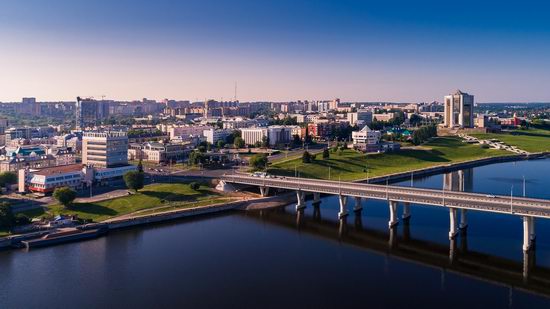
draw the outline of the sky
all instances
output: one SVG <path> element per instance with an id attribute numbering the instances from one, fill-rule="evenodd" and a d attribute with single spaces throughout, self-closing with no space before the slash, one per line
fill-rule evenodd
<path id="1" fill-rule="evenodd" d="M 76 96 L 130 100 L 147 98 L 160 100 L 164 98 L 187 100 L 233 99 L 237 83 L 237 98 L 241 101 L 317 100 L 339 98 L 344 101 L 377 101 L 416 102 L 442 100 L 443 96 L 457 89 L 474 94 L 477 102 L 550 102 L 550 19 L 547 15 L 550 3 L 542 1 L 437 1 L 271 0 L 183 0 L 179 1 L 159 0 L 97 0 L 93 1 L 75 0 L 0 0 L 0 102 L 20 101 L 22 97 L 35 96 L 39 101 L 58 100 L 75 100 Z"/>

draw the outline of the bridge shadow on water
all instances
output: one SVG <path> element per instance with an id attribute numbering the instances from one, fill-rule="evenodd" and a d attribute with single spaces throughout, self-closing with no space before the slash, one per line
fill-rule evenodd
<path id="1" fill-rule="evenodd" d="M 357 247 L 367 251 L 412 263 L 439 269 L 443 274 L 448 273 L 508 287 L 511 291 L 515 289 L 550 298 L 550 268 L 536 266 L 535 252 L 531 250 L 524 253 L 523 263 L 508 259 L 469 250 L 467 240 L 467 232 L 463 231 L 456 238 L 449 240 L 448 246 L 428 241 L 417 239 L 411 236 L 410 225 L 405 221 L 401 223 L 401 227 L 395 227 L 385 232 L 364 226 L 361 216 L 345 217 L 337 221 L 322 219 L 320 207 L 315 207 L 312 215 L 306 215 L 303 211 L 291 212 L 282 207 L 276 209 L 247 211 L 243 216 L 252 220 L 260 220 L 264 223 L 271 224 L 330 240 Z"/>

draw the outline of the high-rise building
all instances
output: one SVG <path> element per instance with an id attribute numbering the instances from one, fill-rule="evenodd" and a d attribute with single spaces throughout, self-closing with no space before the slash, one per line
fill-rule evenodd
<path id="1" fill-rule="evenodd" d="M 82 163 L 86 165 L 92 165 L 95 167 L 100 167 L 105 168 L 121 166 L 128 164 L 128 137 L 125 131 L 107 131 L 103 132 L 91 131 L 89 132 L 84 132 L 82 142 Z"/>
<path id="2" fill-rule="evenodd" d="M 465 128 L 472 128 L 474 125 L 474 115 L 473 111 L 474 105 L 474 96 L 457 90 L 454 94 L 451 94 L 444 97 L 444 126 L 448 128 L 458 127 Z"/>
<path id="3" fill-rule="evenodd" d="M 77 96 L 76 109 L 76 125 L 77 129 L 84 129 L 87 127 L 93 127 L 97 125 L 101 120 L 109 115 L 109 102 L 103 100 L 99 101 L 92 99 L 83 99 Z"/>
<path id="4" fill-rule="evenodd" d="M 347 119 L 351 126 L 356 125 L 356 124 L 361 126 L 364 125 L 371 125 L 373 119 L 373 115 L 372 111 L 364 109 L 360 109 L 356 111 L 358 112 L 353 112 L 347 113 Z"/>

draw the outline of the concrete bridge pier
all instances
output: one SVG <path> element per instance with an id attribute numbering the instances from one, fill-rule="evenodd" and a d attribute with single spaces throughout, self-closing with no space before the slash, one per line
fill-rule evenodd
<path id="1" fill-rule="evenodd" d="M 347 196 L 340 195 L 338 196 L 339 200 L 340 210 L 338 214 L 339 219 L 348 215 L 347 207 L 346 206 L 347 200 Z"/>
<path id="2" fill-rule="evenodd" d="M 455 238 L 458 232 L 457 225 L 457 209 L 455 208 L 449 208 L 450 221 L 449 238 L 450 239 L 451 239 Z"/>
<path id="3" fill-rule="evenodd" d="M 355 197 L 355 204 L 354 209 L 353 207 L 354 212 L 361 212 L 362 208 L 363 209 L 362 205 L 362 201 L 361 197 Z"/>
<path id="4" fill-rule="evenodd" d="M 396 248 L 397 246 L 398 237 L 397 232 L 397 228 L 398 227 L 394 226 L 390 228 L 389 235 L 388 245 L 390 250 Z"/>
<path id="5" fill-rule="evenodd" d="M 531 271 L 534 267 L 536 263 L 535 257 L 536 257 L 535 253 L 533 250 L 523 251 L 523 280 L 526 284 L 529 280 L 529 276 L 530 278 Z"/>
<path id="6" fill-rule="evenodd" d="M 305 199 L 305 193 L 301 191 L 296 191 L 297 197 L 297 201 L 296 210 L 298 211 L 306 208 Z"/>
<path id="7" fill-rule="evenodd" d="M 346 236 L 348 231 L 347 222 L 347 216 L 344 216 L 339 218 L 339 238 L 342 238 Z"/>
<path id="8" fill-rule="evenodd" d="M 264 197 L 268 196 L 269 192 L 269 187 L 260 187 L 260 193 L 262 197 Z"/>
<path id="9" fill-rule="evenodd" d="M 389 228 L 391 228 L 398 224 L 399 222 L 397 215 L 397 208 L 398 202 L 396 201 L 389 201 L 390 218 L 388 224 Z"/>
<path id="10" fill-rule="evenodd" d="M 410 204 L 409 202 L 405 202 L 403 205 L 403 211 L 402 218 L 404 221 L 404 222 L 408 223 L 410 219 L 411 215 L 410 210 Z"/>
<path id="11" fill-rule="evenodd" d="M 525 216 L 523 218 L 523 228 L 524 232 L 523 243 L 523 251 L 527 251 L 533 248 L 534 248 L 536 235 L 535 234 L 535 225 L 534 218 Z"/>
<path id="12" fill-rule="evenodd" d="M 313 205 L 314 205 L 318 206 L 321 202 L 320 193 L 315 192 L 314 194 L 313 192 Z"/>
<path id="13" fill-rule="evenodd" d="M 457 241 L 455 237 L 451 238 L 450 237 L 450 241 L 449 258 L 449 263 L 452 264 L 454 263 L 456 259 L 457 249 Z"/>
<path id="14" fill-rule="evenodd" d="M 461 219 L 459 227 L 462 230 L 466 230 L 468 226 L 467 215 L 467 209 L 461 209 L 460 211 Z"/>

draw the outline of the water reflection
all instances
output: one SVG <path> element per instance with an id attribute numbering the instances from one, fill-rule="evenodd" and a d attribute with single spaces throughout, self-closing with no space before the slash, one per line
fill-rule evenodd
<path id="1" fill-rule="evenodd" d="M 550 269 L 536 266 L 535 255 L 532 250 L 525 253 L 523 263 L 508 259 L 468 250 L 466 230 L 460 230 L 460 237 L 455 237 L 449 240 L 448 247 L 441 244 L 418 239 L 411 237 L 411 224 L 405 224 L 394 227 L 385 232 L 363 226 L 361 216 L 357 216 L 352 227 L 347 224 L 347 216 L 340 219 L 336 222 L 330 220 L 315 218 L 299 212 L 295 214 L 275 210 L 263 212 L 262 220 L 267 223 L 292 229 L 299 228 L 301 232 L 308 233 L 356 246 L 384 255 L 430 266 L 440 268 L 442 272 L 442 286 L 444 286 L 446 272 L 452 271 L 454 273 L 515 288 L 519 287 L 525 290 L 550 297 Z M 259 212 L 249 212 L 243 216 L 252 219 L 260 219 Z M 295 223 L 298 217 L 301 223 L 298 227 Z"/>

